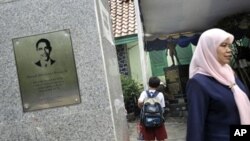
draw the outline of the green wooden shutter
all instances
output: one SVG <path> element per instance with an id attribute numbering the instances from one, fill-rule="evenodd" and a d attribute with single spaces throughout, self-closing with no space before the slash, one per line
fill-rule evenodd
<path id="1" fill-rule="evenodd" d="M 153 51 L 149 52 L 150 61 L 151 65 L 152 75 L 155 76 L 160 76 L 164 75 L 164 71 L 163 68 L 168 66 L 167 62 L 166 53 L 165 55 L 166 50 L 162 50 L 158 51 Z"/>

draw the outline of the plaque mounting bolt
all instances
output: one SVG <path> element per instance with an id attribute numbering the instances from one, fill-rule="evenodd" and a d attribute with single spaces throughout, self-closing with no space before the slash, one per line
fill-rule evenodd
<path id="1" fill-rule="evenodd" d="M 27 103 L 25 103 L 24 106 L 25 109 L 29 108 L 29 104 Z"/>

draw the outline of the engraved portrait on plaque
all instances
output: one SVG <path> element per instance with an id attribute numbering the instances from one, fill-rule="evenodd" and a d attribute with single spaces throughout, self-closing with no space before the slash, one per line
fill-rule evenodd
<path id="1" fill-rule="evenodd" d="M 38 53 L 40 58 L 39 59 L 35 64 L 40 67 L 48 67 L 54 64 L 55 63 L 55 59 L 54 61 L 50 56 L 52 49 L 51 44 L 50 46 L 50 41 L 47 39 L 43 39 L 43 38 L 39 40 L 38 40 L 36 44 L 36 50 Z"/>
<path id="2" fill-rule="evenodd" d="M 72 45 L 71 41 L 70 32 L 67 28 L 66 30 L 57 31 L 48 33 L 29 36 L 25 37 L 15 38 L 12 40 L 14 48 L 15 57 L 17 69 L 19 83 L 23 107 L 23 111 L 25 112 L 49 108 L 69 105 L 76 104 L 81 102 L 77 75 Z"/>

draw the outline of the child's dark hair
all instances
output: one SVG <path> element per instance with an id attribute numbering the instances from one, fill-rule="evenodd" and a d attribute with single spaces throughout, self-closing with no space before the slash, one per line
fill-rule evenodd
<path id="1" fill-rule="evenodd" d="M 157 77 L 153 77 L 155 76 L 149 78 L 149 82 L 148 83 L 149 87 L 153 88 L 157 88 L 160 84 L 160 79 Z"/>

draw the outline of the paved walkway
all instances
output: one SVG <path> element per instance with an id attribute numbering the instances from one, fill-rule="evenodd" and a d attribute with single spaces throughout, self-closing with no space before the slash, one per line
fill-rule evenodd
<path id="1" fill-rule="evenodd" d="M 182 117 L 167 117 L 166 120 L 165 124 L 167 131 L 168 137 L 167 141 L 185 141 L 186 131 L 186 118 Z M 129 127 L 130 141 L 137 141 L 138 134 L 137 133 L 136 125 L 136 121 L 132 121 L 134 122 L 129 122 Z"/>

